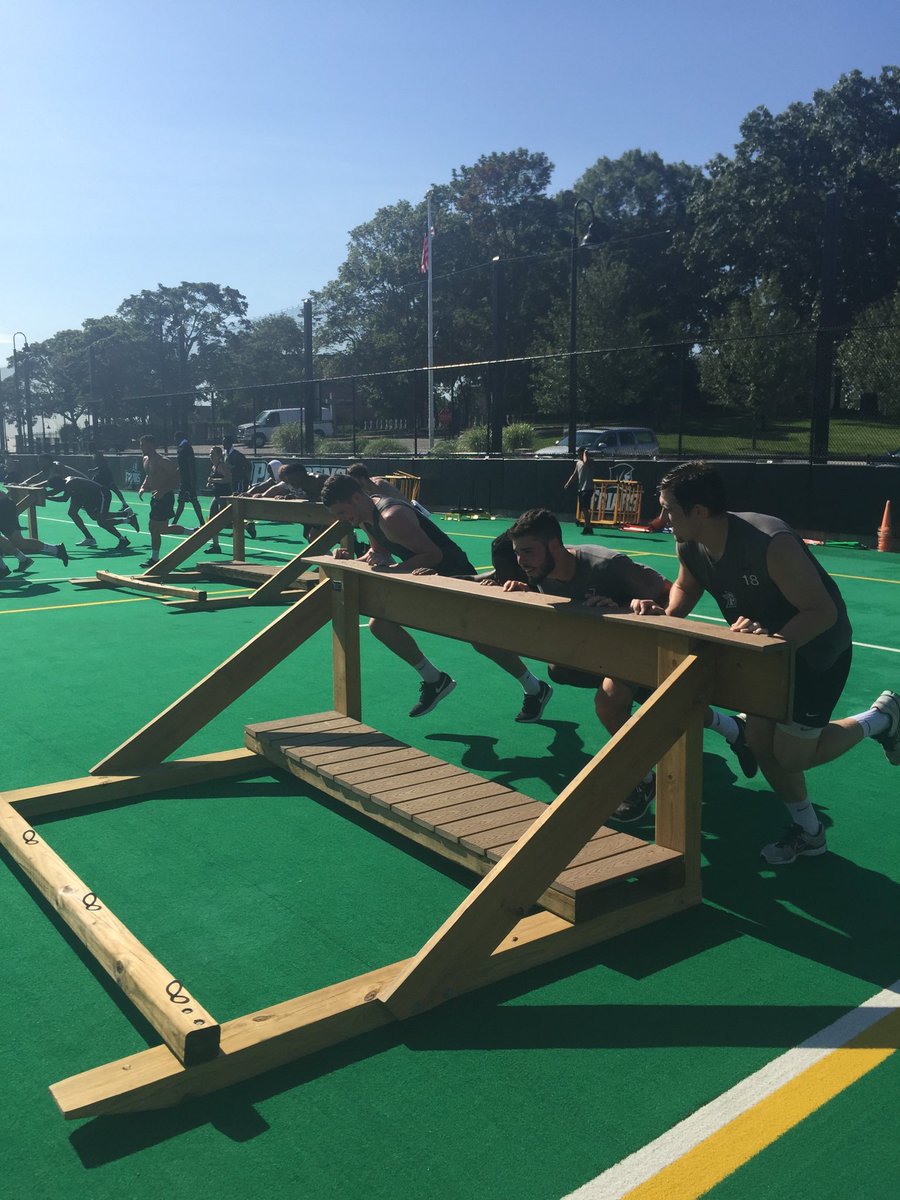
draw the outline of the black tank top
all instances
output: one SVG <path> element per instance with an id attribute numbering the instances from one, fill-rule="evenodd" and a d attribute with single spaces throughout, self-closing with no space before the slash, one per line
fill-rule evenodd
<path id="1" fill-rule="evenodd" d="M 767 565 L 768 548 L 774 536 L 786 533 L 793 537 L 813 564 L 837 610 L 837 618 L 833 625 L 796 651 L 797 657 L 816 670 L 826 670 L 851 643 L 852 631 L 844 602 L 836 583 L 811 554 L 799 535 L 780 519 L 765 514 L 729 512 L 727 542 L 722 556 L 716 563 L 709 557 L 704 547 L 696 542 L 680 542 L 677 546 L 678 556 L 693 576 L 715 599 L 724 618 L 731 624 L 742 615 L 753 619 L 772 632 L 778 632 L 797 612 L 769 577 Z"/>
<path id="2" fill-rule="evenodd" d="M 414 556 L 415 552 L 390 540 L 386 534 L 381 519 L 382 512 L 396 506 L 402 506 L 411 511 L 428 539 L 440 549 L 443 559 L 433 567 L 437 574 L 444 576 L 462 576 L 475 574 L 475 569 L 461 548 L 437 526 L 406 500 L 385 497 L 373 499 L 375 510 L 375 524 L 364 523 L 364 528 L 369 535 L 382 544 L 400 561 L 405 561 Z"/>

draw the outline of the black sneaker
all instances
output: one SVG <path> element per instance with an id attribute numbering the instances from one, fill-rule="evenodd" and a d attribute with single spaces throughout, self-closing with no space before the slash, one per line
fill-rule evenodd
<path id="1" fill-rule="evenodd" d="M 246 534 L 252 538 L 256 538 L 257 532 L 255 524 L 251 522 L 246 525 Z"/>
<path id="2" fill-rule="evenodd" d="M 0 559 L 0 579 L 8 577 L 12 573 L 7 565 Z"/>
<path id="3" fill-rule="evenodd" d="M 436 682 L 431 683 L 423 681 L 420 688 L 419 700 L 408 713 L 410 717 L 418 717 L 428 713 L 446 696 L 455 688 L 456 682 L 447 673 L 442 673 Z"/>
<path id="4" fill-rule="evenodd" d="M 132 512 L 130 512 L 127 523 L 131 524 L 131 525 L 135 531 L 139 531 L 139 524 L 137 516 Z"/>
<path id="5" fill-rule="evenodd" d="M 735 742 L 729 743 L 738 761 L 741 771 L 746 778 L 751 779 L 758 773 L 758 764 L 755 754 L 746 742 L 746 721 L 744 717 L 735 715 L 734 719 L 738 726 L 738 736 Z"/>
<path id="6" fill-rule="evenodd" d="M 23 572 L 28 570 L 33 564 L 33 559 L 29 557 L 21 559 L 15 569 L 16 572 Z"/>
<path id="7" fill-rule="evenodd" d="M 145 568 L 149 568 L 154 566 L 158 564 L 159 560 L 158 558 L 152 558 L 151 558 L 141 563 L 140 565 Z"/>
<path id="8" fill-rule="evenodd" d="M 530 723 L 538 721 L 541 717 L 546 706 L 553 693 L 552 687 L 544 681 L 540 681 L 538 694 L 524 694 L 522 708 L 515 718 L 516 723 Z"/>
<path id="9" fill-rule="evenodd" d="M 126 536 L 120 536 L 115 548 L 122 550 L 130 548 L 130 543 Z"/>
<path id="10" fill-rule="evenodd" d="M 656 785 L 655 773 L 649 781 L 641 781 L 628 797 L 617 808 L 610 819 L 620 823 L 632 823 L 641 820 L 647 813 L 655 797 Z"/>
<path id="11" fill-rule="evenodd" d="M 63 544 L 58 544 L 56 547 L 56 556 L 63 562 L 63 566 L 67 566 L 69 561 L 67 550 Z"/>
<path id="12" fill-rule="evenodd" d="M 824 827 L 820 822 L 816 834 L 809 834 L 796 824 L 791 825 L 778 840 L 763 847 L 760 853 L 762 858 L 771 865 L 790 865 L 800 856 L 818 856 L 828 852 Z"/>

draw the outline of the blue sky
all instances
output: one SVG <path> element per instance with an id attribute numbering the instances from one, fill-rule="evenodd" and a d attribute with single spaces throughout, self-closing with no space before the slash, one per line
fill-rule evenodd
<path id="1" fill-rule="evenodd" d="M 611 3 L 607 0 L 466 0 L 438 5 L 397 0 L 306 2 L 224 0 L 0 0 L 2 128 L 0 358 L 7 358 L 14 330 L 35 341 L 112 312 L 127 295 L 162 284 L 209 280 L 238 289 L 248 298 L 251 317 L 294 307 L 338 272 L 352 228 L 399 199 L 420 201 L 431 183 L 447 181 L 453 168 L 517 146 L 545 152 L 556 166 L 553 190 L 568 186 L 600 156 L 616 157 L 633 146 L 702 166 L 717 152 L 731 153 L 746 112 L 761 104 L 777 112 L 856 67 L 871 76 L 900 59 L 900 11 L 895 0 L 780 0 Z M 411 275 L 417 270 L 421 245 L 409 247 Z"/>

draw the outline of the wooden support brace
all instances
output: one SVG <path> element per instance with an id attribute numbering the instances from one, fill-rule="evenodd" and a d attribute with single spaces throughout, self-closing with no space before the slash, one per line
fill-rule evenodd
<path id="1" fill-rule="evenodd" d="M 90 774 L 119 774 L 158 764 L 220 713 L 298 646 L 325 625 L 331 619 L 331 589 L 329 581 L 324 581 L 290 607 L 203 679 L 93 768 Z"/>
<path id="2" fill-rule="evenodd" d="M 0 804 L 0 843 L 106 971 L 154 1027 L 178 1060 L 188 1066 L 209 1060 L 218 1053 L 220 1028 L 214 1018 L 196 1001 L 174 975 L 160 964 L 83 881 L 57 856 L 44 839 L 10 804 Z"/>
<path id="3" fill-rule="evenodd" d="M 484 878 L 378 999 L 401 1019 L 443 1002 L 459 990 L 460 980 L 474 971 L 623 800 L 659 757 L 681 736 L 685 713 L 706 701 L 701 695 L 708 673 L 701 659 L 689 655 L 582 771 L 569 784 L 490 874 Z"/>
<path id="4" fill-rule="evenodd" d="M 335 710 L 356 720 L 360 720 L 362 708 L 360 658 L 359 647 L 359 621 L 358 576 L 348 576 L 343 580 L 331 581 L 333 608 L 333 691 Z"/>
<path id="5" fill-rule="evenodd" d="M 186 1070 L 164 1046 L 148 1049 L 68 1078 L 51 1086 L 50 1092 L 66 1120 L 157 1109 L 212 1092 L 391 1023 L 393 1018 L 386 1006 L 372 1002 L 408 964 L 408 960 L 393 964 L 222 1024 L 221 1054 L 212 1061 Z M 574 925 L 545 911 L 522 919 L 487 959 L 460 986 L 459 991 L 475 990 L 668 916 L 689 903 L 670 893 L 643 898 L 609 917 L 599 917 Z"/>
<path id="6" fill-rule="evenodd" d="M 308 544 L 306 548 L 260 586 L 250 597 L 250 602 L 254 604 L 271 603 L 287 586 L 295 581 L 309 566 L 307 559 L 311 556 L 325 554 L 337 543 L 346 537 L 352 530 L 346 522 L 331 522 L 328 527 Z"/>
<path id="7" fill-rule="evenodd" d="M 98 581 L 115 586 L 152 595 L 175 597 L 197 601 L 206 601 L 207 593 L 194 588 L 182 587 L 141 576 L 136 577 L 103 570 L 98 570 L 96 574 Z"/>
<path id="8" fill-rule="evenodd" d="M 249 749 L 241 748 L 167 762 L 139 774 L 90 776 L 0 793 L 0 802 L 9 803 L 21 816 L 31 819 L 47 815 L 73 811 L 105 803 L 117 802 L 222 779 L 271 773 L 271 765 Z"/>
<path id="9" fill-rule="evenodd" d="M 165 576 L 190 557 L 205 543 L 231 523 L 231 506 L 226 506 L 192 533 L 143 573 L 144 578 L 151 579 Z"/>

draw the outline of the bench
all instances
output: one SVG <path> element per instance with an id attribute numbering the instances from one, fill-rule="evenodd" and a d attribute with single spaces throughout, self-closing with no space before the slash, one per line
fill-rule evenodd
<path id="1" fill-rule="evenodd" d="M 483 877 L 512 847 L 547 807 L 542 803 L 419 750 L 335 711 L 248 725 L 245 730 L 245 745 L 268 761 L 343 804 Z M 540 905 L 567 920 L 580 921 L 645 896 L 649 889 L 675 887 L 683 873 L 683 855 L 605 826 L 600 828 L 540 898 Z"/>

